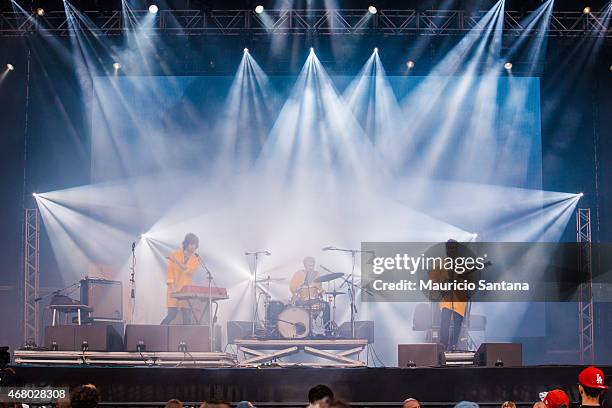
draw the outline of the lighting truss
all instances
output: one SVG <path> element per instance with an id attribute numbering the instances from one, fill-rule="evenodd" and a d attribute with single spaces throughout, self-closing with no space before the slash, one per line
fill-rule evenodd
<path id="1" fill-rule="evenodd" d="M 438 36 L 473 33 L 477 34 L 487 29 L 478 22 L 487 11 L 445 10 L 380 10 L 374 16 L 361 9 L 311 9 L 305 10 L 283 9 L 271 9 L 260 15 L 251 10 L 209 10 L 178 9 L 174 10 L 160 10 L 155 17 L 155 22 L 149 30 L 153 33 L 161 33 L 182 35 L 251 36 L 282 35 L 355 35 L 378 34 L 397 36 L 416 34 Z M 64 11 L 49 11 L 38 17 L 34 12 L 27 16 L 13 11 L 0 13 L 0 36 L 20 36 L 36 31 L 39 24 L 43 30 L 39 30 L 43 35 L 70 36 L 68 21 Z M 612 30 L 606 25 L 604 12 L 593 12 L 586 14 L 581 11 L 563 12 L 552 12 L 546 36 L 582 37 L 587 36 L 612 37 Z M 83 12 L 96 24 L 90 31 L 105 35 L 121 35 L 127 25 L 123 23 L 124 14 L 121 10 L 108 11 L 87 11 Z M 536 29 L 528 30 L 521 22 L 526 13 L 507 9 L 504 13 L 504 32 L 508 35 L 539 35 Z M 148 14 L 148 10 L 134 10 L 133 15 L 138 21 Z"/>
<path id="2" fill-rule="evenodd" d="M 579 208 L 576 213 L 577 227 L 577 241 L 579 244 L 579 255 L 580 269 L 587 277 L 587 281 L 581 284 L 580 288 L 579 311 L 579 348 L 581 364 L 592 364 L 594 361 L 594 354 L 595 348 L 594 341 L 594 315 L 592 279 L 591 220 L 589 208 Z"/>
<path id="3" fill-rule="evenodd" d="M 40 249 L 39 245 L 40 241 L 40 214 L 38 208 L 26 209 L 25 210 L 24 237 L 24 286 L 23 315 L 24 343 L 30 343 L 39 344 L 40 337 L 39 322 L 39 304 L 37 300 L 39 295 L 40 275 L 40 268 L 39 257 Z"/>

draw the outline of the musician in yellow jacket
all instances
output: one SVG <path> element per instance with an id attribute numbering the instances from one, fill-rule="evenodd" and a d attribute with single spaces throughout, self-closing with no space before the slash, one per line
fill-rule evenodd
<path id="1" fill-rule="evenodd" d="M 193 275 L 199 267 L 200 262 L 196 251 L 199 245 L 199 239 L 194 233 L 187 233 L 182 243 L 182 248 L 171 253 L 168 259 L 168 264 L 166 277 L 167 289 L 167 302 L 168 313 L 161 323 L 162 325 L 171 323 L 177 316 L 179 310 L 181 311 L 183 324 L 187 325 L 191 324 L 191 313 L 187 301 L 174 299 L 171 294 L 181 290 L 183 286 L 192 284 Z"/>

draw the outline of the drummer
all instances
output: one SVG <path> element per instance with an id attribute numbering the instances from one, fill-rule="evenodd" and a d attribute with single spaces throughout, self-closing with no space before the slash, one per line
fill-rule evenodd
<path id="1" fill-rule="evenodd" d="M 329 336 L 330 330 L 330 308 L 329 303 L 323 301 L 323 288 L 321 282 L 314 282 L 321 275 L 315 269 L 316 262 L 315 258 L 311 256 L 306 256 L 303 261 L 304 268 L 295 272 L 292 277 L 290 283 L 290 290 L 292 294 L 292 303 L 298 305 L 302 304 L 310 306 L 318 306 L 310 309 L 318 312 L 322 312 L 322 316 L 325 329 L 325 334 Z"/>

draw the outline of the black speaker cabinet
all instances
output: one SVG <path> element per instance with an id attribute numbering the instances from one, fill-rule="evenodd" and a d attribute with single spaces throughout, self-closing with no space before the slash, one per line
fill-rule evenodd
<path id="1" fill-rule="evenodd" d="M 248 321 L 227 321 L 227 338 L 228 344 L 235 344 L 235 339 L 244 339 L 250 337 L 252 333 L 252 322 Z"/>
<path id="2" fill-rule="evenodd" d="M 127 325 L 125 333 L 125 342 L 127 351 L 137 351 L 138 342 L 143 342 L 146 348 L 146 351 L 168 351 L 168 344 L 169 326 L 165 325 Z"/>
<path id="3" fill-rule="evenodd" d="M 124 351 L 123 332 L 123 325 L 111 324 L 96 324 L 94 325 L 86 325 L 74 326 L 75 334 L 75 346 L 76 350 L 82 350 L 83 346 L 83 342 L 87 342 L 88 351 Z"/>
<path id="4" fill-rule="evenodd" d="M 495 366 L 498 361 L 502 362 L 504 367 L 518 367 L 522 366 L 522 344 L 518 343 L 482 343 L 478 349 L 474 357 L 474 364 L 482 366 Z"/>
<path id="5" fill-rule="evenodd" d="M 179 351 L 179 344 L 184 343 L 187 351 L 192 352 L 207 352 L 211 351 L 210 346 L 210 330 L 209 326 L 195 325 L 170 325 L 169 327 L 168 347 L 168 351 Z M 215 327 L 215 332 L 220 332 L 219 327 Z"/>
<path id="6" fill-rule="evenodd" d="M 355 321 L 355 338 L 362 339 L 367 339 L 369 343 L 374 343 L 374 321 Z M 343 338 L 352 338 L 352 328 L 350 322 L 345 322 L 340 325 L 339 329 L 340 337 Z"/>
<path id="7" fill-rule="evenodd" d="M 441 355 L 444 351 L 444 347 L 440 344 L 436 343 L 422 343 L 418 344 L 398 344 L 398 367 L 408 367 L 413 365 L 419 367 L 423 367 L 440 366 Z"/>
<path id="8" fill-rule="evenodd" d="M 119 281 L 114 281 L 102 279 L 95 279 L 87 278 L 80 281 L 81 287 L 81 302 L 93 308 L 90 317 L 94 318 L 109 319 L 115 319 L 119 320 L 123 319 L 123 308 L 122 283 Z"/>
<path id="9" fill-rule="evenodd" d="M 45 348 L 52 349 L 55 343 L 58 351 L 75 351 L 75 325 L 60 325 L 58 326 L 45 326 L 44 342 Z"/>

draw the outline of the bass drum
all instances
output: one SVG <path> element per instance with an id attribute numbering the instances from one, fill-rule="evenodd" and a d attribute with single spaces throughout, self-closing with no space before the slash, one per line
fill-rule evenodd
<path id="1" fill-rule="evenodd" d="M 297 307 L 288 307 L 279 314 L 277 328 L 279 333 L 282 338 L 291 339 L 299 339 L 306 338 L 310 333 L 310 314 L 307 310 Z"/>

